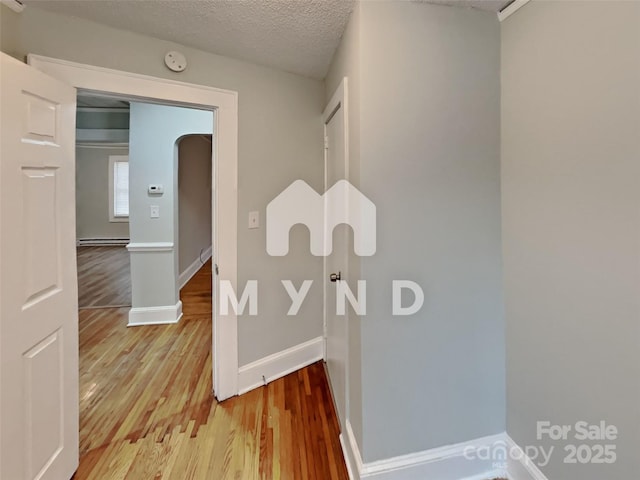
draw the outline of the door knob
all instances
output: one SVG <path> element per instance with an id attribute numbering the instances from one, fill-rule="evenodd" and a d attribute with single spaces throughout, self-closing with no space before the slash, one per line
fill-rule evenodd
<path id="1" fill-rule="evenodd" d="M 332 282 L 336 282 L 340 280 L 341 280 L 341 272 L 336 273 L 331 273 L 330 276 L 330 281 Z"/>

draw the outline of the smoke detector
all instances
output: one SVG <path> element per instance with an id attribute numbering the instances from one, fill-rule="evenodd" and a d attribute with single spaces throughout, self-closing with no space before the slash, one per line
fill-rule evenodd
<path id="1" fill-rule="evenodd" d="M 185 70 L 187 66 L 187 61 L 185 55 L 180 52 L 174 51 L 169 51 L 165 56 L 165 63 L 167 67 L 171 70 L 175 72 L 181 72 Z"/>

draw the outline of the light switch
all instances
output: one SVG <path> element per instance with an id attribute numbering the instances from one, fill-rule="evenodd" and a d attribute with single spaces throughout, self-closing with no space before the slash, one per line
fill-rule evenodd
<path id="1" fill-rule="evenodd" d="M 248 228 L 251 229 L 255 229 L 259 228 L 259 211 L 250 211 L 249 214 Z"/>
<path id="2" fill-rule="evenodd" d="M 159 206 L 157 205 L 150 205 L 150 218 L 159 218 L 160 216 L 159 210 Z"/>

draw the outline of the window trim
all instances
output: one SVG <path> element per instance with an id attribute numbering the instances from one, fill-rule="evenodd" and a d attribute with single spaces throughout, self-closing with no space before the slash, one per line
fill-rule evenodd
<path id="1" fill-rule="evenodd" d="M 108 206 L 109 210 L 109 222 L 114 223 L 118 223 L 129 222 L 129 216 L 116 216 L 114 213 L 115 208 L 114 199 L 114 164 L 117 162 L 125 162 L 129 163 L 129 155 L 109 155 L 109 168 L 108 172 L 109 184 L 109 192 L 108 190 L 109 204 Z"/>

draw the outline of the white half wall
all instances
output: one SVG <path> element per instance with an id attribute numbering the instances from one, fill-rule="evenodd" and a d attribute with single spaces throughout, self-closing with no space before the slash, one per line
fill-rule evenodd
<path id="1" fill-rule="evenodd" d="M 169 316 L 168 306 L 177 305 L 179 301 L 178 266 L 178 254 L 174 246 L 179 242 L 178 221 L 178 143 L 182 136 L 193 134 L 211 134 L 213 130 L 213 112 L 177 107 L 130 102 L 130 135 L 129 158 L 130 190 L 130 220 L 132 292 L 132 316 L 141 309 L 160 308 Z M 150 194 L 147 187 L 151 184 L 163 185 L 164 194 Z M 160 211 L 157 219 L 151 216 L 152 206 Z M 176 310 L 174 321 L 180 317 Z"/>

